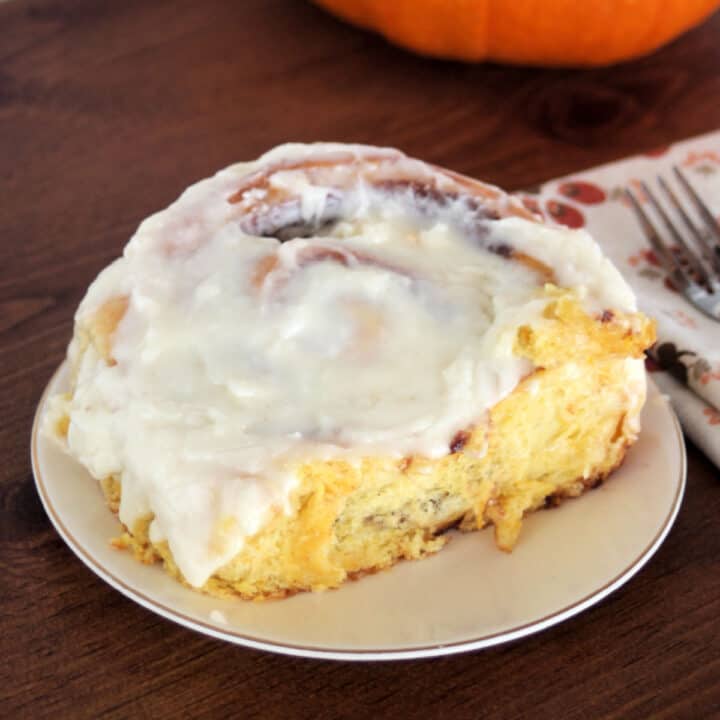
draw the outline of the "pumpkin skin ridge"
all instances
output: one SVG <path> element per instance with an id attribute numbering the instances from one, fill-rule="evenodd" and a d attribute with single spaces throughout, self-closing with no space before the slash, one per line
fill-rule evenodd
<path id="1" fill-rule="evenodd" d="M 352 24 L 381 34 L 390 42 L 423 55 L 448 60 L 493 61 L 507 64 L 576 67 L 604 66 L 637 58 L 653 52 L 706 19 L 720 6 L 720 0 L 600 0 L 591 7 L 575 0 L 493 0 L 318 0 L 312 1 Z"/>

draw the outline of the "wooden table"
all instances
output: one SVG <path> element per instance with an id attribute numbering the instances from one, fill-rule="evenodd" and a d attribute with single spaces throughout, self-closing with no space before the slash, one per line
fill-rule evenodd
<path id="1" fill-rule="evenodd" d="M 693 718 L 720 717 L 720 489 L 718 471 L 691 445 L 686 499 L 674 530 L 650 564 L 625 587 L 583 615 L 522 642 L 481 652 L 427 661 L 357 664 L 294 659 L 239 648 L 187 631 L 137 606 L 100 581 L 74 557 L 49 524 L 33 487 L 28 448 L 32 414 L 46 382 L 63 357 L 75 308 L 89 282 L 121 249 L 141 218 L 173 201 L 184 186 L 235 160 L 249 159 L 282 141 L 329 139 L 384 144 L 514 189 L 720 127 L 720 14 L 652 57 L 616 68 L 587 71 L 550 71 L 453 64 L 419 59 L 338 22 L 300 0 L 186 0 L 175 2 L 76 0 L 13 0 L 0 6 L 0 326 L 1 398 L 0 565 L 0 716 L 4 718 L 143 718 L 294 717 Z"/>

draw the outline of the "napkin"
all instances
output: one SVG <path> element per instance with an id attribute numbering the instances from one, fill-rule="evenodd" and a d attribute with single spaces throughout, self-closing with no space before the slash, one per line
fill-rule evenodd
<path id="1" fill-rule="evenodd" d="M 520 193 L 527 204 L 542 212 L 545 217 L 573 228 L 586 228 L 616 265 L 635 291 L 640 309 L 657 321 L 658 340 L 648 353 L 647 366 L 658 386 L 669 396 L 686 434 L 720 468 L 720 325 L 697 310 L 675 289 L 649 246 L 636 217 L 624 193 L 624 188 L 630 186 L 643 203 L 648 214 L 655 218 L 640 186 L 641 180 L 657 190 L 656 177 L 661 174 L 675 189 L 680 198 L 686 198 L 673 182 L 672 165 L 679 165 L 715 216 L 720 219 L 720 130 L 711 133 L 569 176 L 549 181 L 533 192 Z"/>

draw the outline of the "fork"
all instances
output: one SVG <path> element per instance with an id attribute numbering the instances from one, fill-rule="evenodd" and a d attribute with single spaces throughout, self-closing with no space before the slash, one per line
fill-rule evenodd
<path id="1" fill-rule="evenodd" d="M 645 181 L 641 181 L 640 185 L 650 204 L 672 238 L 674 246 L 666 242 L 632 190 L 626 187 L 625 193 L 637 215 L 645 235 L 674 284 L 694 306 L 716 321 L 720 321 L 720 226 L 706 205 L 678 167 L 674 165 L 672 169 L 677 182 L 694 206 L 705 227 L 704 231 L 700 229 L 667 181 L 661 176 L 657 175 L 657 182 L 668 202 L 682 220 L 687 231 L 684 235 Z"/>

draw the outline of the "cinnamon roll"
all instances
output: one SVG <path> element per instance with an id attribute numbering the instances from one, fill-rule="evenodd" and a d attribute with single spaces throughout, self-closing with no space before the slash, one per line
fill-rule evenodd
<path id="1" fill-rule="evenodd" d="M 44 425 L 97 480 L 125 529 L 117 544 L 129 546 L 145 561 L 159 560 L 180 581 L 205 592 L 263 598 L 335 587 L 347 579 L 436 551 L 448 541 L 447 527 L 472 530 L 493 524 L 497 546 L 509 551 L 517 541 L 524 514 L 593 487 L 619 465 L 637 435 L 645 393 L 643 352 L 653 339 L 653 325 L 637 310 L 631 290 L 587 233 L 544 224 L 517 200 L 494 187 L 408 157 L 398 151 L 350 144 L 281 145 L 252 163 L 236 164 L 189 188 L 168 208 L 144 221 L 119 258 L 96 278 L 78 309 L 68 356 L 72 379 L 68 394 L 53 399 Z"/>

